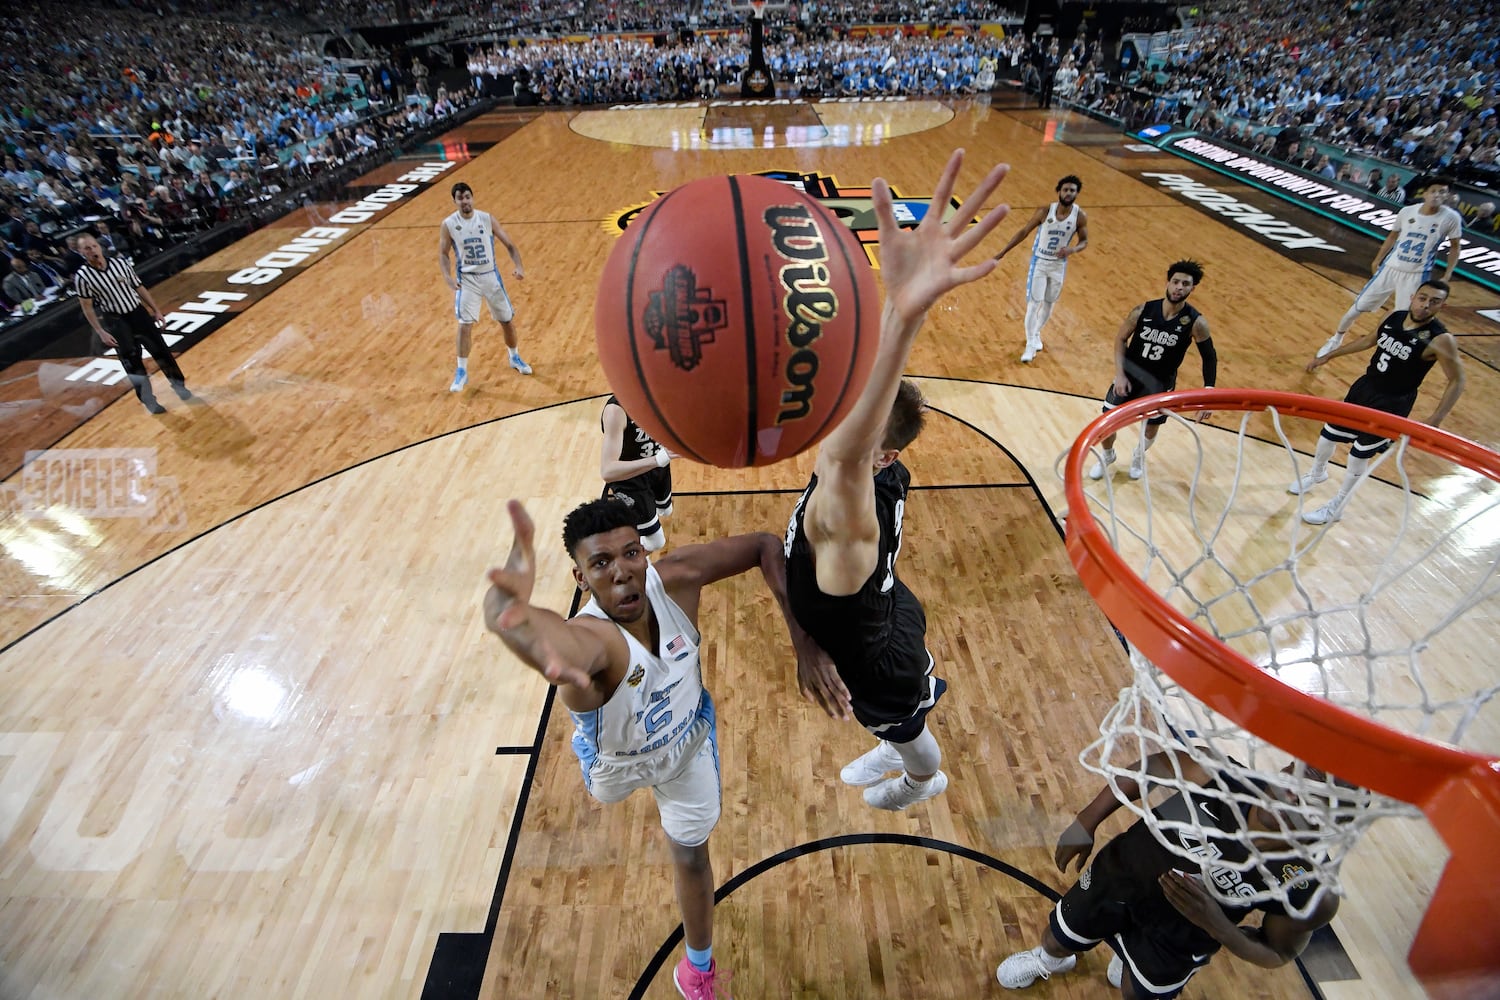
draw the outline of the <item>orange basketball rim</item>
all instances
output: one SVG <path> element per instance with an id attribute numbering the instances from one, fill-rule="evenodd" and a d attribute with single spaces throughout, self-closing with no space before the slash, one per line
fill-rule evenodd
<path id="1" fill-rule="evenodd" d="M 1412 970 L 1434 997 L 1476 997 L 1500 975 L 1500 894 L 1494 861 L 1500 840 L 1500 758 L 1454 748 L 1398 731 L 1293 688 L 1260 669 L 1172 606 L 1129 567 L 1093 514 L 1084 487 L 1084 467 L 1099 440 L 1156 413 L 1266 410 L 1377 433 L 1394 440 L 1408 436 L 1412 448 L 1450 461 L 1500 483 L 1500 454 L 1426 424 L 1338 401 L 1277 391 L 1207 389 L 1157 394 L 1116 407 L 1092 421 L 1073 444 L 1065 460 L 1066 547 L 1083 584 L 1119 630 L 1141 654 L 1214 711 L 1270 744 L 1344 779 L 1419 807 L 1452 852 L 1408 955 Z"/>

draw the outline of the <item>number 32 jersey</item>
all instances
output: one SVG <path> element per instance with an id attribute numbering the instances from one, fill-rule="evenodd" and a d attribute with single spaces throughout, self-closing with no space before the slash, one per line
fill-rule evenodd
<path id="1" fill-rule="evenodd" d="M 645 594 L 658 623 L 659 649 L 649 650 L 618 624 L 630 652 L 630 668 L 606 703 L 594 711 L 571 713 L 575 726 L 574 745 L 580 756 L 618 762 L 646 761 L 671 747 L 697 717 L 703 694 L 699 653 L 700 634 L 685 612 L 669 597 L 655 567 L 647 565 Z M 611 620 L 592 598 L 577 614 Z"/>

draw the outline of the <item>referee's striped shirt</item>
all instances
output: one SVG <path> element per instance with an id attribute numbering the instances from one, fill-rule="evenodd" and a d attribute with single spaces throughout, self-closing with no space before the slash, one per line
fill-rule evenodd
<path id="1" fill-rule="evenodd" d="M 77 271 L 74 281 L 76 294 L 81 299 L 90 299 L 105 312 L 115 315 L 124 315 L 143 304 L 135 289 L 142 284 L 131 263 L 121 256 L 106 257 L 106 266 L 102 271 L 86 261 Z"/>

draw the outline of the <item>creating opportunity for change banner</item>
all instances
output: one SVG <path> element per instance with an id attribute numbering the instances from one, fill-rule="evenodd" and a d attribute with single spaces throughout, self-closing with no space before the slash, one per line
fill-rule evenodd
<path id="1" fill-rule="evenodd" d="M 1247 151 L 1224 140 L 1207 138 L 1195 132 L 1175 132 L 1157 127 L 1138 132 L 1138 137 L 1177 155 L 1248 184 L 1362 232 L 1383 240 L 1394 224 L 1400 205 L 1384 201 L 1363 188 L 1320 177 Z M 1500 238 L 1466 231 L 1456 272 L 1492 290 L 1500 291 Z M 1462 186 L 1454 189 L 1463 200 L 1472 204 L 1491 199 Z M 1446 261 L 1446 251 L 1439 255 Z"/>

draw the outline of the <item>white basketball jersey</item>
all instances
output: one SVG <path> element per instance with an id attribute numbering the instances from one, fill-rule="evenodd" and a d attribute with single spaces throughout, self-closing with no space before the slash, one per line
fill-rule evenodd
<path id="1" fill-rule="evenodd" d="M 1065 219 L 1057 219 L 1058 202 L 1053 202 L 1049 208 L 1046 219 L 1037 229 L 1033 249 L 1033 255 L 1042 260 L 1055 261 L 1059 259 L 1058 251 L 1069 244 L 1076 229 L 1079 210 L 1075 205 Z"/>
<path id="2" fill-rule="evenodd" d="M 630 665 L 618 688 L 604 705 L 593 711 L 571 714 L 575 724 L 575 743 L 580 737 L 602 758 L 624 762 L 646 760 L 672 745 L 696 717 L 702 695 L 698 632 L 689 618 L 667 594 L 655 567 L 647 564 L 646 597 L 657 619 L 660 648 L 652 652 L 619 625 L 630 652 Z M 578 612 L 608 621 L 608 617 L 592 599 Z"/>
<path id="3" fill-rule="evenodd" d="M 457 252 L 459 271 L 465 273 L 495 272 L 497 265 L 494 244 L 493 221 L 488 213 L 476 210 L 468 220 L 464 219 L 461 212 L 455 211 L 444 222 Z"/>
<path id="4" fill-rule="evenodd" d="M 1422 205 L 1412 205 L 1400 210 L 1397 217 L 1398 237 L 1388 259 L 1393 270 L 1412 272 L 1426 272 L 1444 241 L 1451 239 L 1456 242 L 1462 235 L 1462 216 L 1451 207 L 1443 206 L 1433 215 L 1421 214 Z"/>

